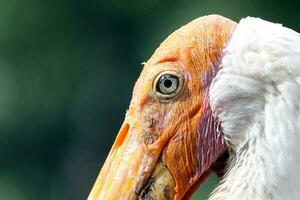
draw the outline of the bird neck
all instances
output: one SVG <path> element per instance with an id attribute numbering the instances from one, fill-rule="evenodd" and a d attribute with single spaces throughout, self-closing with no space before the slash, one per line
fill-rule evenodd
<path id="1" fill-rule="evenodd" d="M 219 187 L 214 192 L 210 200 L 240 200 L 238 199 L 248 200 L 252 199 L 259 200 L 281 200 L 298 199 L 300 195 L 300 173 L 299 169 L 300 165 L 300 118 L 299 105 L 292 101 L 296 100 L 293 92 L 291 82 L 283 85 L 279 88 L 280 95 L 266 95 L 264 111 L 258 112 L 254 115 L 255 120 L 248 120 L 251 124 L 245 129 L 243 134 L 247 137 L 243 143 L 232 152 L 227 172 Z M 300 86 L 296 83 L 294 83 L 296 87 Z"/>
<path id="2" fill-rule="evenodd" d="M 299 199 L 300 193 L 300 106 L 299 102 L 300 96 L 300 34 L 278 25 L 255 18 L 246 18 L 239 23 L 226 50 L 222 63 L 222 67 L 219 71 L 210 89 L 211 106 L 213 111 L 221 121 L 227 144 L 232 150 L 227 172 L 219 187 L 216 188 L 209 200 L 248 200 L 252 199 L 259 200 L 282 200 Z"/>

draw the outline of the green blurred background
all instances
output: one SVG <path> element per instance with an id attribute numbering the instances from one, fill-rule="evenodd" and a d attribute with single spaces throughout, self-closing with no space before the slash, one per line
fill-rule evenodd
<path id="1" fill-rule="evenodd" d="M 182 25 L 197 17 L 214 13 L 221 14 L 237 21 L 243 17 L 250 15 L 281 23 L 300 32 L 299 9 L 298 1 L 286 1 L 256 0 L 242 1 L 194 0 L 190 1 L 176 0 L 147 0 L 143 1 L 133 0 L 113 1 L 87 0 L 0 0 L 0 6 L 0 200 L 79 200 L 86 199 L 121 124 L 131 97 L 132 88 L 142 68 L 140 63 L 147 60 L 165 37 Z M 219 182 L 216 178 L 212 178 L 198 192 L 195 199 L 206 199 L 213 186 Z"/>

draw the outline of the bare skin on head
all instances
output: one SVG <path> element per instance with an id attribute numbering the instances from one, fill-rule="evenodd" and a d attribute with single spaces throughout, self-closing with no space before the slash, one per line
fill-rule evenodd
<path id="1" fill-rule="evenodd" d="M 210 83 L 217 72 L 222 58 L 222 51 L 226 46 L 236 25 L 236 23 L 220 16 L 208 16 L 199 18 L 184 26 L 169 36 L 160 46 L 146 63 L 135 85 L 131 102 L 121 129 L 93 188 L 88 199 L 92 200 L 105 199 L 111 200 L 124 199 L 188 199 L 197 186 L 210 174 L 212 165 L 226 150 L 217 119 L 213 116 L 210 108 L 208 95 Z"/>

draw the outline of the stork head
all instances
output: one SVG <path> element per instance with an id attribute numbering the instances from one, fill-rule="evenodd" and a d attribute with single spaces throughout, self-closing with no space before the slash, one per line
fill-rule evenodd
<path id="1" fill-rule="evenodd" d="M 217 72 L 222 59 L 222 51 L 228 43 L 236 23 L 219 16 L 209 16 L 199 18 L 184 26 L 169 36 L 160 46 L 146 63 L 135 85 L 131 102 L 128 110 L 125 119 L 88 199 L 93 200 L 111 200 L 124 199 L 128 200 L 141 199 L 173 199 L 177 200 L 188 198 L 199 185 L 210 173 L 218 168 L 218 159 L 222 157 L 226 151 L 226 147 L 223 141 L 223 134 L 217 119 L 212 113 L 209 101 L 209 91 L 210 85 Z"/>

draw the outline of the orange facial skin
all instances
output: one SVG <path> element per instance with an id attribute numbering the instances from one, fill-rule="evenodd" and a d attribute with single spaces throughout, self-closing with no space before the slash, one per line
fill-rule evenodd
<path id="1" fill-rule="evenodd" d="M 161 160 L 171 174 L 175 183 L 175 200 L 188 199 L 197 184 L 209 175 L 211 166 L 226 149 L 223 143 L 221 131 L 217 131 L 219 124 L 212 114 L 209 104 L 209 86 L 217 72 L 222 58 L 222 51 L 228 43 L 236 23 L 220 16 L 213 15 L 199 18 L 184 26 L 169 36 L 159 47 L 145 65 L 135 85 L 131 102 L 121 129 L 93 188 L 88 199 L 96 200 L 138 199 L 147 181 L 151 175 L 158 161 Z M 179 74 L 183 77 L 183 86 L 181 90 L 175 97 L 168 100 L 162 100 L 156 94 L 155 79 L 166 70 Z"/>

